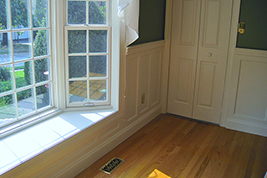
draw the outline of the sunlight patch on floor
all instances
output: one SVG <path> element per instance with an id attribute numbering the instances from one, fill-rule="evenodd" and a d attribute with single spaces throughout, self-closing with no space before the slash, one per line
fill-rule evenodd
<path id="1" fill-rule="evenodd" d="M 149 178 L 170 178 L 172 177 L 168 176 L 160 171 L 156 169 L 154 170 L 153 171 L 148 177 Z"/>

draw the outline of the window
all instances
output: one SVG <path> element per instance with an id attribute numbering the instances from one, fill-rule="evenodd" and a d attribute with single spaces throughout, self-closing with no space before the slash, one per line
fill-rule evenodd
<path id="1" fill-rule="evenodd" d="M 2 0 L 0 3 L 0 65 L 0 126 L 8 124 L 12 122 L 17 121 L 52 107 L 52 96 L 51 94 L 53 86 L 51 74 L 51 66 L 54 60 L 51 54 L 51 35 L 50 15 L 49 0 L 34 0 L 30 1 L 22 0 Z"/>
<path id="2" fill-rule="evenodd" d="M 9 127 L 11 123 L 16 123 L 32 117 L 38 118 L 40 114 L 55 108 L 59 110 L 65 110 L 69 108 L 78 109 L 85 108 L 89 110 L 100 108 L 111 109 L 113 106 L 118 105 L 119 48 L 119 26 L 115 27 L 111 27 L 113 23 L 119 24 L 118 19 L 112 20 L 116 17 L 116 13 L 111 14 L 111 4 L 116 5 L 115 1 L 106 0 L 3 0 L 0 3 L 0 127 Z M 117 70 L 111 70 L 111 67 Z"/>
<path id="3" fill-rule="evenodd" d="M 108 10 L 109 5 L 108 1 L 103 0 L 101 1 L 93 1 L 89 0 L 81 1 L 71 1 L 69 0 L 67 4 L 67 20 L 65 28 L 65 32 L 66 46 L 65 51 L 67 82 L 66 81 L 67 95 L 67 102 L 69 106 L 109 104 L 110 102 L 109 96 L 110 84 L 110 71 L 109 67 L 110 61 L 110 35 L 111 28 L 109 25 L 109 16 Z"/>

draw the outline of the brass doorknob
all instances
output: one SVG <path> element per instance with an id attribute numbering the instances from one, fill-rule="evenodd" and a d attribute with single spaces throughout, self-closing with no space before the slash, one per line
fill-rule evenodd
<path id="1" fill-rule="evenodd" d="M 208 52 L 208 56 L 211 57 L 212 55 L 211 51 L 209 54 Z"/>

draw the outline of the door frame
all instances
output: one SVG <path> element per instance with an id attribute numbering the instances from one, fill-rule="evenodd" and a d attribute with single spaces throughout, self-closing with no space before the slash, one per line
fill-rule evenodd
<path id="1" fill-rule="evenodd" d="M 238 23 L 239 19 L 240 11 L 241 0 L 234 0 L 233 2 L 231 27 L 230 28 L 230 38 L 229 43 L 228 56 L 226 72 L 225 81 L 224 91 L 222 107 L 222 111 L 220 123 L 220 126 L 225 127 L 226 127 L 227 117 L 227 105 L 229 97 L 230 85 L 233 63 L 234 54 L 235 52 L 237 39 L 238 31 Z"/>
<path id="2" fill-rule="evenodd" d="M 236 42 L 238 27 L 239 14 L 240 8 L 241 0 L 234 0 L 233 3 L 232 10 L 232 14 L 231 21 L 229 42 L 228 55 L 226 71 L 225 80 L 223 99 L 222 104 L 222 108 L 221 117 L 219 125 L 223 127 L 226 127 L 226 121 L 227 105 L 229 89 L 232 64 L 234 52 L 236 48 Z M 172 23 L 173 5 L 173 0 L 166 0 L 165 23 L 165 44 L 163 53 L 162 74 L 161 97 L 162 109 L 162 113 L 166 115 L 167 109 L 168 97 L 169 71 L 170 64 L 171 42 Z"/>
<path id="3" fill-rule="evenodd" d="M 165 43 L 163 51 L 162 71 L 161 82 L 161 107 L 162 105 L 161 113 L 166 114 L 167 110 L 168 96 L 169 74 L 170 60 L 171 47 L 171 43 L 172 23 L 172 18 L 173 12 L 172 14 L 173 8 L 172 9 L 173 1 L 174 0 L 166 0 L 165 19 L 165 26 L 164 39 Z"/>

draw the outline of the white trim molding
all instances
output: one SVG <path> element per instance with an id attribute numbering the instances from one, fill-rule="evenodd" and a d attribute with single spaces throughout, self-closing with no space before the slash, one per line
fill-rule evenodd
<path id="1" fill-rule="evenodd" d="M 267 94 L 266 90 L 267 82 L 266 77 L 267 55 L 267 51 L 261 50 L 238 48 L 236 48 L 238 29 L 238 24 L 241 0 L 235 0 L 233 3 L 233 9 L 232 22 L 230 32 L 231 32 L 230 39 L 229 55 L 227 67 L 225 91 L 220 125 L 230 129 L 236 130 L 249 133 L 263 136 L 267 136 L 267 100 L 266 98 Z"/>

